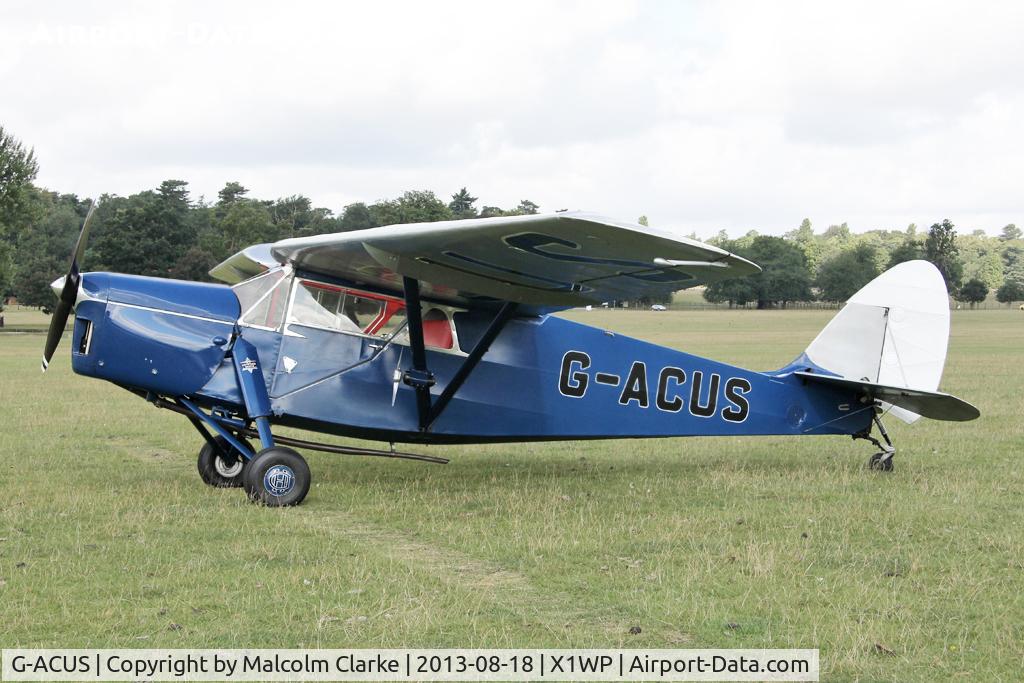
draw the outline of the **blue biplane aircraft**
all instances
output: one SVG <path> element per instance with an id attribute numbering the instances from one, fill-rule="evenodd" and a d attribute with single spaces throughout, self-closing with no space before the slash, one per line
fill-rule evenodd
<path id="1" fill-rule="evenodd" d="M 948 301 L 942 277 L 930 263 L 914 260 L 887 271 L 858 292 L 797 360 L 774 372 L 754 372 L 549 315 L 566 308 L 669 295 L 680 289 L 758 272 L 757 265 L 711 245 L 588 214 L 573 212 L 392 226 L 250 246 L 214 268 L 210 275 L 232 286 L 78 270 L 93 213 L 90 209 L 72 257 L 69 273 L 52 284 L 59 297 L 45 346 L 43 370 L 53 356 L 72 308 L 76 313 L 71 349 L 73 371 L 111 382 L 188 418 L 205 439 L 197 463 L 203 481 L 217 487 L 243 487 L 252 500 L 272 506 L 298 505 L 309 491 L 311 476 L 305 460 L 291 447 L 444 462 L 443 458 L 395 451 L 394 442 L 433 444 L 717 435 L 846 435 L 869 440 L 880 449 L 869 461 L 872 468 L 891 470 L 894 448 L 878 416 L 887 411 L 903 419 L 971 420 L 980 414 L 972 405 L 938 390 L 950 327 Z M 272 434 L 276 425 L 392 443 L 390 451 L 324 444 Z M 871 434 L 876 425 L 884 444 Z"/>

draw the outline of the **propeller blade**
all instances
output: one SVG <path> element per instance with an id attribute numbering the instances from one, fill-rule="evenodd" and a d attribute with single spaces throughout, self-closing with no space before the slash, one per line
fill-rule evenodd
<path id="1" fill-rule="evenodd" d="M 51 322 L 47 334 L 41 366 L 41 370 L 45 372 L 63 334 L 72 307 L 68 305 L 61 299 L 58 304 L 52 315 Z"/>
<path id="2" fill-rule="evenodd" d="M 78 262 L 82 257 L 84 253 L 91 225 L 93 215 L 97 207 L 95 199 L 91 204 L 86 216 L 72 255 L 72 268 L 76 267 Z"/>
<path id="3" fill-rule="evenodd" d="M 93 201 L 85 219 L 73 252 L 68 274 L 64 279 L 64 283 L 59 295 L 59 301 L 53 313 L 47 334 L 41 366 L 42 372 L 46 371 L 65 329 L 70 313 L 73 309 L 77 299 L 81 280 L 79 265 L 79 260 L 84 253 L 92 220 L 97 204 Z"/>

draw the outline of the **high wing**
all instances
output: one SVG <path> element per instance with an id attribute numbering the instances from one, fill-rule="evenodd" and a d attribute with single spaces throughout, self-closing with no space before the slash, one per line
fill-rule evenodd
<path id="1" fill-rule="evenodd" d="M 714 246 L 644 227 L 579 212 L 394 225 L 357 231 L 283 240 L 269 246 L 269 252 L 278 263 L 290 263 L 296 268 L 400 293 L 404 276 L 420 280 L 422 296 L 463 305 L 503 301 L 521 303 L 521 309 L 539 312 L 624 299 L 666 296 L 680 289 L 758 272 L 759 266 Z M 210 271 L 215 277 L 243 273 L 247 252 L 241 252 Z"/>

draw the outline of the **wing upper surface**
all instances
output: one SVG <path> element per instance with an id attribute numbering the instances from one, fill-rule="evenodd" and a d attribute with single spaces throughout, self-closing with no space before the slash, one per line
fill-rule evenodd
<path id="1" fill-rule="evenodd" d="M 350 232 L 284 240 L 271 245 L 270 252 L 275 260 L 305 270 L 400 292 L 403 275 L 421 280 L 424 296 L 466 304 L 490 300 L 514 301 L 538 311 L 600 303 L 613 300 L 664 296 L 681 289 L 756 272 L 760 269 L 749 261 L 713 246 L 640 226 L 615 221 L 586 213 L 563 213 L 395 225 Z"/>

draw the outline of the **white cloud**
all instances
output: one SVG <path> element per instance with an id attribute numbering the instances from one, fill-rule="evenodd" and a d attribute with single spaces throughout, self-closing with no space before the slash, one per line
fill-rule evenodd
<path id="1" fill-rule="evenodd" d="M 1024 50 L 1020 46 L 1024 7 L 1015 3 L 551 3 L 299 3 L 51 4 L 9 3 L 0 32 L 0 80 L 7 95 L 0 111 L 0 122 L 36 149 L 43 165 L 39 182 L 63 191 L 129 194 L 174 176 L 190 180 L 195 194 L 213 196 L 226 180 L 239 180 L 264 198 L 303 193 L 336 211 L 350 201 L 378 199 L 419 187 L 447 194 L 466 184 L 482 203 L 509 206 L 528 196 L 546 209 L 586 208 L 629 220 L 645 212 L 655 224 L 708 235 L 720 229 L 783 232 L 808 215 L 819 229 L 846 220 L 856 229 L 926 224 L 948 216 L 965 229 L 999 230 L 1006 222 L 1024 223 L 1019 170 L 1024 141 Z"/>

